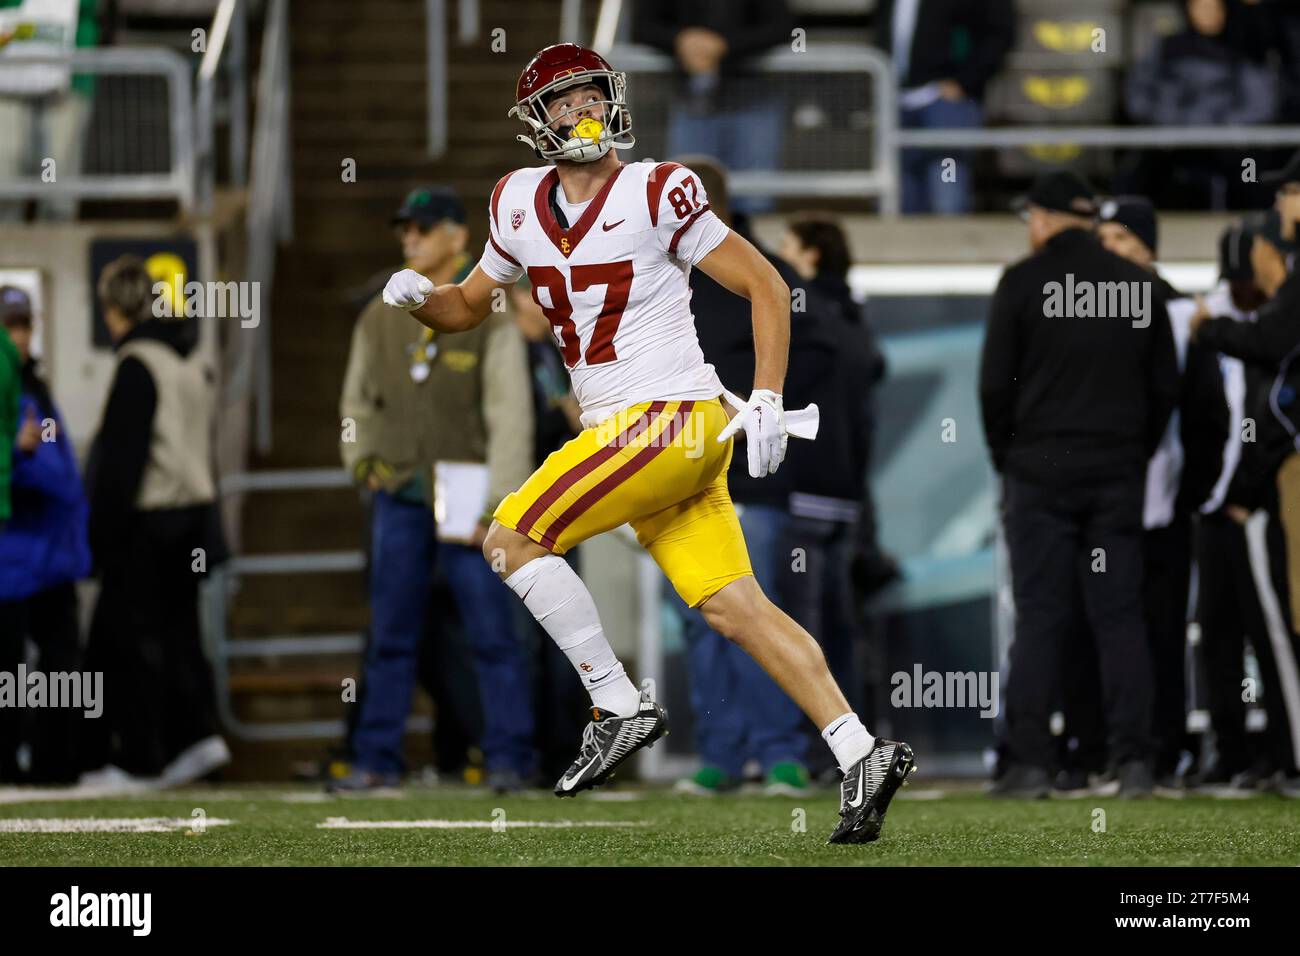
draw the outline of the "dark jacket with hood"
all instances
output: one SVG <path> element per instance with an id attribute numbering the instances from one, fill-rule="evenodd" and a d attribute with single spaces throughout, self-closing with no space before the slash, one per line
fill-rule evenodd
<path id="1" fill-rule="evenodd" d="M 755 363 L 751 305 L 747 300 L 729 291 L 697 268 L 690 272 L 691 308 L 695 317 L 698 340 L 706 361 L 713 365 L 723 385 L 742 399 L 747 399 L 753 387 Z M 792 463 L 807 450 L 798 446 L 809 444 L 795 439 L 789 443 L 786 462 L 776 473 L 756 479 L 749 476 L 745 449 L 738 443 L 734 451 L 728 477 L 732 499 L 741 504 L 764 504 L 786 509 L 792 487 Z M 797 288 L 802 280 L 787 264 L 759 247 L 791 289 Z M 788 379 L 801 367 L 803 360 L 796 350 L 792 332 Z M 735 215 L 732 224 L 733 230 L 751 241 L 745 216 Z M 788 408 L 799 407 L 783 396 L 783 405 Z"/>
<path id="2" fill-rule="evenodd" d="M 821 275 L 802 285 L 806 293 L 806 309 L 792 317 L 791 354 L 796 357 L 787 380 L 785 405 L 794 409 L 815 402 L 822 413 L 817 440 L 800 444 L 790 462 L 794 493 L 860 504 L 864 497 L 874 423 L 871 394 L 884 375 L 885 362 L 872 331 L 864 321 L 844 279 Z"/>

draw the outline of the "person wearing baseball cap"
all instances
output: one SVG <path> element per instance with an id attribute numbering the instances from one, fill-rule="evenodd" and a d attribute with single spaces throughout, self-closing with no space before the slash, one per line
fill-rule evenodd
<path id="1" fill-rule="evenodd" d="M 536 771 L 528 664 L 511 607 L 512 596 L 479 551 L 492 508 L 531 473 L 533 416 L 526 347 L 521 333 L 504 310 L 470 331 L 437 334 L 404 311 L 387 306 L 376 286 L 355 324 L 340 402 L 340 418 L 354 427 L 339 441 L 343 465 L 368 493 L 370 508 L 370 597 L 372 617 L 362 694 L 350 716 L 351 766 L 328 783 L 332 791 L 364 791 L 399 783 L 405 767 L 403 741 L 420 648 L 426 639 L 426 613 L 435 566 L 442 572 L 460 611 L 465 640 L 446 642 L 432 691 L 441 716 L 434 760 L 441 771 L 458 772 L 465 764 L 471 726 L 483 726 L 481 745 L 491 787 L 502 793 L 526 787 Z M 406 265 L 438 286 L 463 280 L 475 264 L 466 255 L 465 209 L 454 190 L 426 185 L 408 193 L 391 219 Z M 447 537 L 451 506 L 434 491 L 447 463 L 486 471 L 485 513 L 466 516 L 472 533 Z M 458 686 L 476 677 L 484 705 L 479 713 Z M 435 503 L 443 506 L 435 525 Z"/>
<path id="2" fill-rule="evenodd" d="M 1185 677 L 1186 609 L 1190 593 L 1194 514 L 1211 492 L 1222 469 L 1224 448 L 1229 435 L 1228 409 L 1217 354 L 1206 346 L 1190 342 L 1190 320 L 1197 303 L 1173 288 L 1157 271 L 1158 230 L 1155 206 L 1147 197 L 1130 195 L 1107 198 L 1099 206 L 1098 238 L 1106 249 L 1147 271 L 1154 294 L 1164 300 L 1177 347 L 1181 377 L 1178 411 L 1148 464 L 1143 514 L 1145 570 L 1143 586 L 1147 631 L 1154 676 L 1153 736 L 1156 786 L 1162 791 L 1180 791 L 1184 782 L 1177 774 L 1184 751 L 1190 749 L 1185 727 Z"/>
<path id="3" fill-rule="evenodd" d="M 1139 196 L 1117 196 L 1103 200 L 1100 204 L 1097 234 L 1104 247 L 1110 251 L 1146 268 L 1153 268 L 1157 253 L 1157 220 L 1154 206 L 1149 199 Z"/>
<path id="4" fill-rule="evenodd" d="M 403 226 L 411 222 L 426 230 L 445 222 L 461 225 L 466 223 L 466 214 L 463 204 L 455 191 L 447 187 L 433 186 L 421 186 L 409 192 L 392 219 L 393 226 Z"/>
<path id="5" fill-rule="evenodd" d="M 1142 514 L 1146 463 L 1158 445 L 1178 397 L 1179 375 L 1171 330 L 1162 299 L 1151 294 L 1149 272 L 1105 250 L 1092 231 L 1097 208 L 1093 187 L 1074 171 L 1055 171 L 1041 174 L 1017 206 L 1027 223 L 1032 253 L 1005 270 L 991 301 L 981 361 L 979 392 L 986 442 L 1002 483 L 1002 512 L 1017 616 L 1006 696 L 1006 767 L 991 791 L 997 796 L 1042 797 L 1050 792 L 1057 748 L 1050 729 L 1051 715 L 1072 693 L 1078 674 L 1065 668 L 1067 640 L 1078 640 L 1073 607 L 1088 608 L 1103 692 L 1110 759 L 1116 767 L 1122 796 L 1143 796 L 1153 791 L 1151 732 L 1152 679 L 1141 590 L 1143 563 Z M 1101 289 L 1127 289 L 1126 297 L 1098 310 Z M 1096 548 L 1104 549 L 1107 573 L 1078 574 L 1078 569 L 1096 563 Z"/>
<path id="6" fill-rule="evenodd" d="M 1013 201 L 1012 207 L 1031 227 L 1031 242 L 1040 242 L 1038 238 L 1043 232 L 1060 230 L 1049 230 L 1045 219 L 1036 230 L 1034 222 L 1034 214 L 1052 214 L 1091 221 L 1097 214 L 1096 192 L 1084 177 L 1070 170 L 1055 170 L 1041 173 L 1035 178 L 1028 193 Z"/>

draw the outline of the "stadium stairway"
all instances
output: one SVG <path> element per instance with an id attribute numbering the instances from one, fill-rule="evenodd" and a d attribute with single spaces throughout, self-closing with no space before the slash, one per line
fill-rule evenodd
<path id="1" fill-rule="evenodd" d="M 253 455 L 251 469 L 338 468 L 338 399 L 355 316 L 348 297 L 400 263 L 388 220 L 406 191 L 417 184 L 435 182 L 458 188 L 470 212 L 471 252 L 484 242 L 482 213 L 497 177 L 532 159 L 514 137 L 518 123 L 506 117 L 519 69 L 534 50 L 556 40 L 560 19 L 560 0 L 481 0 L 480 36 L 472 45 L 458 45 L 454 3 L 449 32 L 449 149 L 436 162 L 427 158 L 425 15 L 420 0 L 315 0 L 291 5 L 292 133 L 294 241 L 279 252 L 272 302 L 273 448 L 267 456 Z M 368 618 L 362 574 L 354 572 L 258 575 L 243 578 L 230 606 L 229 633 L 235 639 L 364 632 Z M 240 524 L 244 555 L 353 551 L 364 547 L 364 517 L 353 489 L 262 492 L 246 496 Z M 343 716 L 340 681 L 360 674 L 357 654 L 318 657 L 242 658 L 233 662 L 229 685 L 235 713 L 242 721 L 330 720 Z M 282 779 L 293 760 L 322 756 L 326 740 L 253 743 L 233 738 L 240 777 Z M 492 52 L 494 24 L 511 23 L 503 52 Z M 355 182 L 343 176 L 348 160 L 355 162 Z"/>

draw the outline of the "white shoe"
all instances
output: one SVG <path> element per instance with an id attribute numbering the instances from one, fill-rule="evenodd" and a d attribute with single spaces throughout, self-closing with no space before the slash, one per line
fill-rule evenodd
<path id="1" fill-rule="evenodd" d="M 160 777 L 161 786 L 166 787 L 180 786 L 201 778 L 216 769 L 230 762 L 231 754 L 223 738 L 213 735 L 202 739 L 186 748 L 165 767 Z"/>
<path id="2" fill-rule="evenodd" d="M 115 765 L 109 764 L 97 770 L 82 773 L 78 779 L 75 790 L 92 795 L 110 795 L 142 792 L 158 788 L 159 783 L 156 778 L 146 778 L 133 776 Z"/>

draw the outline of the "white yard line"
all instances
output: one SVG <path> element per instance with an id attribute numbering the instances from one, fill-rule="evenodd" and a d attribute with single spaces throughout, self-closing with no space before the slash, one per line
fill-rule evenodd
<path id="1" fill-rule="evenodd" d="M 333 817 L 315 825 L 320 829 L 485 829 L 534 828 L 551 829 L 590 828 L 623 828 L 649 826 L 649 821 L 531 821 L 453 820 L 447 819 L 354 821 L 344 817 Z"/>
<path id="2" fill-rule="evenodd" d="M 230 825 L 235 821 L 217 818 L 177 818 L 145 817 L 141 818 L 30 818 L 0 819 L 0 834 L 7 833 L 168 833 L 191 829 L 197 825 L 203 828 Z"/>

